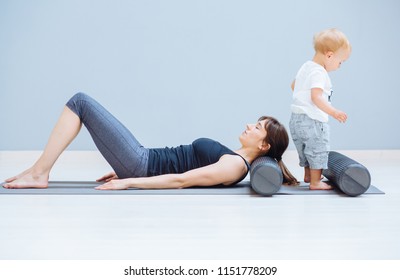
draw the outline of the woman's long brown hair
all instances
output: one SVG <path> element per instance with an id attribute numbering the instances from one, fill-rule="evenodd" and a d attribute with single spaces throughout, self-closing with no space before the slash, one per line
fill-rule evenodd
<path id="1" fill-rule="evenodd" d="M 259 121 L 267 120 L 265 123 L 265 130 L 267 131 L 267 135 L 264 141 L 270 145 L 269 149 L 265 155 L 275 159 L 283 173 L 284 183 L 291 185 L 296 185 L 299 183 L 295 177 L 291 173 L 283 162 L 281 157 L 286 150 L 289 144 L 289 139 L 288 134 L 285 127 L 276 119 L 272 117 L 268 116 L 263 116 L 259 118 Z"/>

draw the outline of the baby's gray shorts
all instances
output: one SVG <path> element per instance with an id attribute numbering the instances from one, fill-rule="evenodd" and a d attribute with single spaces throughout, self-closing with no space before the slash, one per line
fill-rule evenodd
<path id="1" fill-rule="evenodd" d="M 298 114 L 292 113 L 289 126 L 290 128 L 291 135 L 299 155 L 300 166 L 304 167 L 308 167 L 311 169 L 327 169 L 328 153 L 330 148 L 329 143 L 329 124 L 312 119 L 305 114 Z"/>

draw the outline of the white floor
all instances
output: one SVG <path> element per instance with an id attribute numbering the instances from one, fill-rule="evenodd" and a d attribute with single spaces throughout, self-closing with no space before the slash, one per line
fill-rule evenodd
<path id="1" fill-rule="evenodd" d="M 372 184 L 384 191 L 386 195 L 364 195 L 356 198 L 334 195 L 260 197 L 256 196 L 192 196 L 188 195 L 170 196 L 145 195 L 79 196 L 0 195 L 0 259 L 138 259 L 226 259 L 363 259 L 400 259 L 400 151 L 341 151 L 366 166 L 371 172 Z M 97 152 L 69 152 L 63 154 L 53 171 L 51 180 L 93 180 L 110 170 L 108 166 Z M 39 152 L 11 152 L 1 151 L 0 156 L 0 181 L 15 174 L 30 166 Z M 284 159 L 289 167 L 301 179 L 302 171 L 297 165 L 296 153 L 290 150 Z"/>

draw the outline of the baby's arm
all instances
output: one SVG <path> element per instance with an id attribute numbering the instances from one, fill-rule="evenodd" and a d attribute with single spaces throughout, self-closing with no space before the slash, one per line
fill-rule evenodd
<path id="1" fill-rule="evenodd" d="M 313 103 L 320 109 L 334 118 L 343 123 L 347 120 L 347 114 L 335 108 L 323 98 L 323 90 L 320 88 L 312 88 L 311 91 L 311 98 Z"/>

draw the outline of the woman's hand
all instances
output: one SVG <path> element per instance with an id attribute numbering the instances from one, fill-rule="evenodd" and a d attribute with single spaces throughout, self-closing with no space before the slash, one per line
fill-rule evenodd
<path id="1" fill-rule="evenodd" d="M 104 184 L 94 188 L 97 190 L 125 190 L 129 188 L 129 185 L 127 180 L 125 179 L 114 179 L 109 181 L 108 181 Z"/>
<path id="2" fill-rule="evenodd" d="M 118 177 L 115 172 L 111 172 L 107 174 L 106 174 L 100 178 L 97 179 L 96 182 L 108 182 L 115 179 L 118 179 Z"/>

